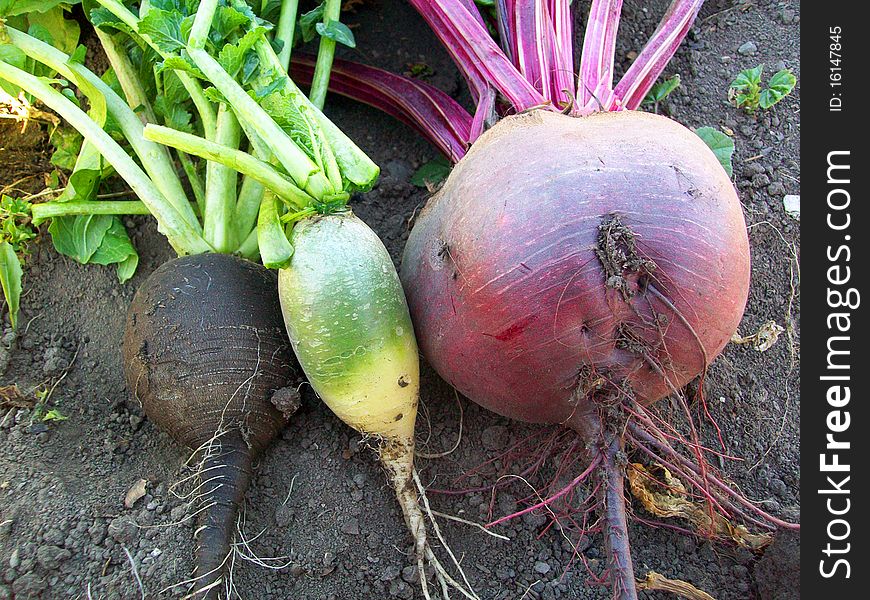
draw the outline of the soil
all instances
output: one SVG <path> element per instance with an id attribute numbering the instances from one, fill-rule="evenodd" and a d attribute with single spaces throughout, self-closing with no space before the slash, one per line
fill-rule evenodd
<path id="1" fill-rule="evenodd" d="M 113 269 L 81 265 L 58 255 L 44 239 L 27 261 L 19 329 L 14 333 L 5 320 L 0 341 L 0 385 L 14 384 L 31 398 L 36 388 L 52 390 L 47 403 L 68 418 L 43 424 L 29 408 L 0 408 L 0 598 L 149 598 L 182 596 L 184 587 L 170 587 L 191 576 L 194 525 L 183 520 L 188 508 L 169 488 L 190 473 L 184 465 L 188 453 L 156 428 L 129 399 L 123 377 L 120 348 L 125 312 L 138 285 L 172 253 L 151 222 L 143 218 L 126 222 L 141 256 L 138 274 L 126 285 L 119 284 Z M 706 125 L 732 130 L 735 143 L 734 176 L 745 210 L 753 256 L 751 294 L 739 332 L 746 336 L 771 319 L 787 330 L 769 350 L 760 353 L 748 345 L 730 344 L 703 381 L 711 414 L 721 427 L 727 453 L 743 459 L 717 464 L 751 497 L 777 516 L 799 521 L 799 223 L 783 211 L 783 195 L 799 193 L 800 88 L 770 111 L 753 118 L 727 104 L 727 86 L 738 71 L 764 63 L 767 76 L 786 65 L 800 78 L 799 2 L 709 2 L 668 73 L 680 73 L 683 85 L 657 109 L 691 128 Z M 232 573 L 240 598 L 368 599 L 421 597 L 400 512 L 381 468 L 360 439 L 306 390 L 301 410 L 258 463 L 241 525 L 252 551 L 261 557 L 284 557 L 270 570 L 239 559 Z M 465 524 L 442 520 L 441 527 L 479 595 L 486 599 L 553 598 L 606 599 L 610 592 L 591 581 L 582 563 L 571 560 L 570 536 L 547 526 L 547 516 L 532 513 L 497 530 L 511 540 L 500 540 Z M 720 600 L 799 598 L 799 535 L 776 540 L 765 556 L 631 520 L 630 533 L 638 578 L 650 570 L 689 582 Z M 369 108 L 331 97 L 328 114 L 384 169 L 378 188 L 354 201 L 355 212 L 378 232 L 398 262 L 412 215 L 426 202 L 427 192 L 409 184 L 413 172 L 437 153 L 412 130 Z M 432 35 L 406 2 L 376 0 L 349 14 L 359 45 L 351 57 L 401 73 L 417 62 L 431 67 L 429 81 L 465 101 L 461 79 Z M 509 422 L 464 400 L 462 443 L 446 458 L 418 460 L 423 481 L 433 487 L 452 487 L 453 477 L 494 457 L 536 428 Z M 419 441 L 429 453 L 452 448 L 458 436 L 459 412 L 453 391 L 424 364 Z M 617 63 L 622 70 L 654 28 L 665 2 L 625 2 Z M 487 493 L 430 496 L 435 510 L 482 523 L 491 515 Z M 578 544 L 593 572 L 602 569 L 601 538 L 594 534 Z M 492 516 L 507 514 L 525 490 L 518 484 L 497 495 Z M 139 479 L 147 480 L 146 495 L 125 509 L 124 496 Z M 0 164 L 6 164 L 13 148 L 4 135 Z M 45 167 L 45 148 L 38 148 L 33 169 Z M 668 598 L 664 592 L 641 592 L 641 598 Z M 710 424 L 702 432 L 710 445 L 716 444 Z M 578 16 L 588 13 L 587 1 L 576 3 Z M 4 168 L 0 188 L 14 182 Z M 636 516 L 652 520 L 635 501 Z M 480 476 L 462 485 L 481 485 Z"/>

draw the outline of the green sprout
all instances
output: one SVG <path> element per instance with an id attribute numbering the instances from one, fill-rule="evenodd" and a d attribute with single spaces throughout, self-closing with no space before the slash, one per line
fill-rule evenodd
<path id="1" fill-rule="evenodd" d="M 763 64 L 754 68 L 741 71 L 730 85 L 728 93 L 729 100 L 738 108 L 742 108 L 749 113 L 755 113 L 758 109 L 767 110 L 789 95 L 796 85 L 796 76 L 788 69 L 782 69 L 771 77 L 766 87 L 762 86 Z"/>

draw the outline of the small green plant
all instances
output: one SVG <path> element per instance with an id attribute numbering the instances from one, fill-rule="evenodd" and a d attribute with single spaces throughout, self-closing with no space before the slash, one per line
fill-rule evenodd
<path id="1" fill-rule="evenodd" d="M 658 104 L 681 85 L 680 74 L 675 74 L 674 76 L 656 83 L 651 89 L 644 99 L 642 104 L 648 106 L 652 106 L 654 112 L 658 112 Z"/>
<path id="2" fill-rule="evenodd" d="M 729 99 L 737 108 L 742 108 L 749 113 L 755 113 L 758 109 L 767 110 L 789 95 L 796 85 L 796 76 L 788 69 L 782 69 L 771 77 L 766 87 L 762 86 L 763 64 L 752 69 L 748 69 L 740 72 L 730 85 L 728 93 Z"/>
<path id="3" fill-rule="evenodd" d="M 40 420 L 43 422 L 55 422 L 67 420 L 69 417 L 63 414 L 57 409 L 50 409 L 42 415 Z"/>
<path id="4" fill-rule="evenodd" d="M 419 168 L 412 177 L 410 181 L 415 186 L 429 189 L 431 191 L 437 188 L 449 175 L 452 168 L 451 162 L 442 156 L 439 156 L 434 159 L 426 163 Z"/>
<path id="5" fill-rule="evenodd" d="M 733 139 L 719 130 L 708 126 L 704 126 L 695 130 L 696 134 L 703 140 L 712 151 L 730 178 L 733 174 L 732 157 L 735 149 L 735 145 Z"/>
<path id="6" fill-rule="evenodd" d="M 16 327 L 21 293 L 22 265 L 24 258 L 28 253 L 28 243 L 37 236 L 38 232 L 32 223 L 30 203 L 22 199 L 9 196 L 4 194 L 0 198 L 0 282 L 9 312 L 11 325 Z"/>

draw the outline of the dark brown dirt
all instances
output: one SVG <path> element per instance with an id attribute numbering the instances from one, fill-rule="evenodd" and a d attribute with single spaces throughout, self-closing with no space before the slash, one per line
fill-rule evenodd
<path id="1" fill-rule="evenodd" d="M 112 268 L 84 267 L 54 253 L 48 241 L 39 245 L 27 264 L 19 332 L 2 331 L 0 386 L 15 383 L 26 393 L 54 386 L 49 402 L 69 419 L 43 424 L 26 409 L 0 410 L 0 598 L 141 598 L 137 575 L 147 598 L 180 596 L 179 588 L 165 589 L 191 576 L 194 548 L 189 523 L 175 525 L 187 508 L 168 488 L 190 473 L 182 464 L 188 453 L 157 430 L 129 400 L 122 373 L 120 347 L 125 315 L 134 291 L 155 268 L 173 255 L 151 222 L 135 218 L 127 221 L 141 257 L 139 272 L 128 285 L 119 285 Z M 745 336 L 770 319 L 788 329 L 767 353 L 732 343 L 714 364 L 703 385 L 710 410 L 722 429 L 728 452 L 744 459 L 721 464 L 743 491 L 775 515 L 799 519 L 799 301 L 796 253 L 800 225 L 783 211 L 782 195 L 799 192 L 799 90 L 769 112 L 752 119 L 727 104 L 726 89 L 737 71 L 763 63 L 768 75 L 785 64 L 800 76 L 798 1 L 711 2 L 668 73 L 681 73 L 683 86 L 658 109 L 689 127 L 710 125 L 731 128 L 737 147 L 734 179 L 744 204 L 753 256 L 751 293 L 740 331 Z M 286 556 L 287 567 L 271 571 L 240 560 L 234 568 L 236 589 L 243 598 L 359 599 L 420 596 L 399 509 L 374 455 L 307 390 L 302 408 L 256 466 L 242 525 L 252 550 L 262 557 Z M 554 527 L 542 534 L 547 517 L 532 513 L 497 530 L 511 541 L 499 540 L 458 522 L 441 524 L 482 599 L 557 598 L 606 599 L 606 589 L 590 584 L 583 565 L 571 561 L 570 542 Z M 762 562 L 750 552 L 630 522 L 635 567 L 639 577 L 651 570 L 690 582 L 721 600 L 791 598 L 797 588 L 797 541 L 779 542 Z M 436 155 L 412 130 L 370 109 L 332 98 L 328 113 L 383 167 L 384 176 L 375 191 L 355 201 L 355 212 L 381 235 L 395 260 L 400 257 L 410 218 L 428 195 L 408 182 L 415 169 Z M 426 63 L 433 71 L 430 82 L 463 99 L 460 78 L 423 23 L 404 2 L 380 0 L 352 14 L 360 49 L 351 56 L 401 73 L 409 63 Z M 465 433 L 457 450 L 445 458 L 418 461 L 425 484 L 451 488 L 453 477 L 495 456 L 535 428 L 508 422 L 463 400 Z M 418 431 L 422 448 L 433 453 L 452 447 L 458 432 L 458 411 L 453 392 L 431 370 L 423 368 L 423 412 Z M 619 48 L 620 66 L 654 28 L 664 2 L 626 2 Z M 462 496 L 431 495 L 434 509 L 476 521 L 487 520 L 491 498 L 485 493 Z M 527 493 L 518 483 L 495 498 L 495 517 L 516 510 L 516 497 Z M 594 535 L 579 545 L 594 570 L 602 567 L 601 538 Z M 140 478 L 147 480 L 146 494 L 129 510 L 122 504 L 128 489 Z M 755 55 L 740 54 L 737 49 L 751 40 L 756 46 Z M 712 426 L 702 432 L 711 446 L 715 439 Z M 665 594 L 642 592 L 641 597 L 667 599 Z M 481 485 L 481 477 L 471 477 L 462 486 Z M 0 187 L 11 183 L 5 170 L 0 175 Z M 585 16 L 589 2 L 579 2 L 577 11 Z M 650 518 L 635 504 L 637 516 Z"/>

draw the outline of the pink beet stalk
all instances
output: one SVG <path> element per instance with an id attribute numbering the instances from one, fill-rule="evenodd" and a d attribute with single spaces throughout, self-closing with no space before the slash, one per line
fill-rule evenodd
<path id="1" fill-rule="evenodd" d="M 575 85 L 573 62 L 573 30 L 572 17 L 570 9 L 570 0 L 548 0 L 548 7 L 553 29 L 553 82 L 555 96 L 560 103 L 565 103 L 571 100 L 568 96 Z"/>
<path id="2" fill-rule="evenodd" d="M 457 161 L 465 155 L 471 137 L 472 119 L 464 108 L 442 91 L 430 85 L 379 69 L 335 58 L 331 76 L 330 88 L 337 93 L 358 100 L 381 110 L 416 129 L 434 144 L 441 152 L 452 160 Z M 301 55 L 295 57 L 292 66 L 293 79 L 304 85 L 310 84 L 313 76 L 315 62 L 313 57 Z"/>
<path id="3" fill-rule="evenodd" d="M 674 0 L 651 38 L 614 90 L 615 99 L 613 104 L 608 104 L 608 109 L 613 110 L 627 109 L 632 110 L 638 108 L 643 100 L 675 53 L 690 28 L 703 4 L 703 0 Z"/>
<path id="4" fill-rule="evenodd" d="M 479 19 L 474 17 L 462 0 L 409 0 L 423 17 L 452 54 L 458 66 L 469 80 L 475 74 L 490 82 L 519 112 L 544 103 L 544 98 L 534 87 L 510 62 L 491 37 Z"/>
<path id="5" fill-rule="evenodd" d="M 578 105 L 583 106 L 594 100 L 600 101 L 602 95 L 608 95 L 612 87 L 616 37 L 623 0 L 593 0 L 583 43 L 577 92 Z"/>

